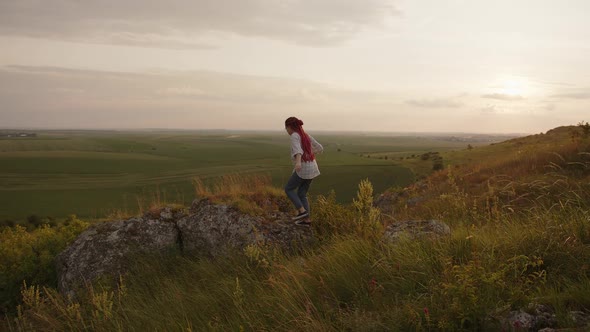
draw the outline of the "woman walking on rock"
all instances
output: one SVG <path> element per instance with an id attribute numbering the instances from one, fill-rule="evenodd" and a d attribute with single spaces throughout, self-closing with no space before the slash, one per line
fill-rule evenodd
<path id="1" fill-rule="evenodd" d="M 324 147 L 303 130 L 303 121 L 294 117 L 289 117 L 285 122 L 285 129 L 290 136 L 291 146 L 291 158 L 294 165 L 294 170 L 284 189 L 287 196 L 293 203 L 298 212 L 298 214 L 292 218 L 297 225 L 310 225 L 310 209 L 307 194 L 312 180 L 320 174 L 319 168 L 315 158 L 315 153 L 321 153 Z"/>

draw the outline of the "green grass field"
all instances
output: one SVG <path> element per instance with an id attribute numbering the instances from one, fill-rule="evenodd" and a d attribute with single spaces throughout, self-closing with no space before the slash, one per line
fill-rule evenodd
<path id="1" fill-rule="evenodd" d="M 224 174 L 240 172 L 260 172 L 270 174 L 274 185 L 282 187 L 292 172 L 289 156 L 289 137 L 283 132 L 249 133 L 178 131 L 37 131 L 37 138 L 0 139 L 0 220 L 10 219 L 20 221 L 33 214 L 43 217 L 49 216 L 60 219 L 72 213 L 87 219 L 100 219 L 116 211 L 136 213 L 140 202 L 147 203 L 154 200 L 187 204 L 195 198 L 191 179 L 198 176 L 206 182 Z M 393 186 L 406 186 L 414 180 L 416 171 L 427 172 L 432 165 L 428 162 L 401 161 L 394 157 L 433 151 L 444 151 L 465 148 L 468 142 L 457 142 L 426 137 L 317 133 L 311 133 L 325 146 L 324 153 L 317 157 L 322 175 L 313 182 L 310 195 L 325 194 L 334 189 L 340 202 L 350 202 L 360 180 L 366 178 L 371 179 L 377 193 Z"/>

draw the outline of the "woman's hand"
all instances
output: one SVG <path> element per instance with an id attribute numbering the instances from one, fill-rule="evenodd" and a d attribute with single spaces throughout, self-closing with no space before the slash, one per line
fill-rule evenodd
<path id="1" fill-rule="evenodd" d="M 300 171 L 302 167 L 301 162 L 297 162 L 295 165 L 295 169 L 296 171 Z"/>
<path id="2" fill-rule="evenodd" d="M 301 162 L 302 154 L 299 154 L 299 153 L 295 155 L 295 169 L 296 171 L 300 171 L 302 167 Z"/>

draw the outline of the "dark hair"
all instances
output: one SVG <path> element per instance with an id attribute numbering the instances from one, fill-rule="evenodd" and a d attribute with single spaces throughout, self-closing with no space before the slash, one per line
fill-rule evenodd
<path id="1" fill-rule="evenodd" d="M 285 126 L 289 127 L 300 135 L 301 139 L 301 145 L 304 152 L 302 156 L 302 161 L 314 161 L 315 157 L 312 151 L 310 138 L 307 134 L 303 129 L 303 121 L 295 117 L 290 117 L 285 120 Z"/>

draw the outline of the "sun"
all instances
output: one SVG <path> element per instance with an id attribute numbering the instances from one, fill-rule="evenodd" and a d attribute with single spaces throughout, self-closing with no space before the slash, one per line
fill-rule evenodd
<path id="1" fill-rule="evenodd" d="M 531 94 L 532 91 L 531 84 L 526 78 L 517 76 L 502 76 L 497 79 L 491 86 L 488 92 L 493 94 L 504 95 L 512 97 L 524 97 Z"/>
<path id="2" fill-rule="evenodd" d="M 509 76 L 501 79 L 500 82 L 499 93 L 511 96 L 524 96 L 530 93 L 530 84 L 526 78 L 513 76 Z"/>
<path id="3" fill-rule="evenodd" d="M 526 83 L 522 80 L 509 79 L 504 81 L 501 88 L 501 93 L 508 95 L 516 96 L 519 95 L 523 95 L 526 88 Z"/>

